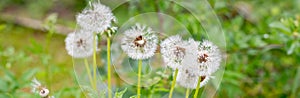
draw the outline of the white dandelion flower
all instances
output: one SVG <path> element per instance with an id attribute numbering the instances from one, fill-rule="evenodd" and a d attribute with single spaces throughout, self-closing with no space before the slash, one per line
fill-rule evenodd
<path id="1" fill-rule="evenodd" d="M 110 8 L 100 3 L 94 2 L 96 3 L 92 3 L 90 8 L 88 8 L 84 9 L 81 13 L 76 16 L 76 20 L 78 25 L 82 28 L 90 30 L 93 32 L 102 33 L 106 30 L 111 27 L 112 22 L 116 22 L 116 19 L 112 12 Z"/>
<path id="2" fill-rule="evenodd" d="M 181 65 L 182 67 L 182 60 L 183 60 L 186 53 L 186 48 L 188 44 L 187 42 L 182 40 L 182 38 L 178 35 L 174 35 L 176 36 L 172 36 L 164 40 L 160 45 L 161 52 L 163 59 L 166 64 L 166 65 L 175 70 L 176 69 L 180 67 Z"/>
<path id="3" fill-rule="evenodd" d="M 186 88 L 195 89 L 197 88 L 197 84 L 198 84 L 199 77 L 201 78 L 200 81 L 200 86 L 199 86 L 200 88 L 207 84 L 208 81 L 210 80 L 211 76 L 199 76 L 191 71 L 192 70 L 194 69 L 179 69 L 178 73 L 177 80 L 176 80 L 179 85 Z"/>
<path id="4" fill-rule="evenodd" d="M 204 76 L 214 74 L 212 73 L 216 72 L 220 65 L 221 59 L 221 55 L 219 49 L 209 41 L 204 41 L 200 44 L 199 42 L 195 41 L 192 39 L 189 40 L 190 45 L 188 46 L 187 51 L 188 52 L 185 58 L 182 62 L 183 66 L 184 64 L 185 69 L 189 68 L 190 69 L 194 69 L 190 71 L 192 71 L 199 76 Z"/>
<path id="5" fill-rule="evenodd" d="M 124 34 L 125 35 L 123 39 L 122 38 L 121 46 L 122 50 L 130 57 L 133 59 L 147 59 L 154 55 L 157 48 L 158 38 L 155 33 L 152 29 L 145 26 L 141 26 L 140 24 L 137 24 L 130 29 L 125 31 Z"/>
<path id="6" fill-rule="evenodd" d="M 94 46 L 94 41 L 93 43 L 95 37 L 94 37 L 92 32 L 88 30 L 85 30 L 81 29 L 72 33 L 68 34 L 67 38 L 65 40 L 66 45 L 66 49 L 69 55 L 70 55 L 75 58 L 84 58 L 88 57 L 92 55 L 94 51 L 93 52 Z M 97 46 L 97 42 L 96 40 L 96 44 Z"/>

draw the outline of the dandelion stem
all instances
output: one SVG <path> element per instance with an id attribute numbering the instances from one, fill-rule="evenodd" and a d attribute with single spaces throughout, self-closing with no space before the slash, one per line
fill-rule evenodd
<path id="1" fill-rule="evenodd" d="M 96 90 L 95 85 L 93 82 L 93 80 L 89 66 L 88 61 L 85 57 L 84 61 L 88 75 L 90 83 L 94 90 Z"/>
<path id="2" fill-rule="evenodd" d="M 96 33 L 94 33 L 94 37 L 93 42 L 94 46 L 93 44 L 93 78 L 94 82 L 93 80 L 94 84 L 94 88 L 98 87 L 97 86 L 97 82 L 95 81 L 97 81 L 96 77 L 97 73 L 96 75 L 97 71 L 96 73 L 97 66 L 96 59 L 96 40 L 97 42 L 96 38 L 96 36 L 97 38 Z"/>
<path id="3" fill-rule="evenodd" d="M 178 73 L 178 69 L 176 69 L 175 72 L 174 76 L 171 87 L 169 94 L 169 98 L 172 98 L 172 96 L 176 82 L 177 77 Z"/>
<path id="4" fill-rule="evenodd" d="M 141 83 L 140 85 L 141 78 L 142 64 L 142 60 L 139 60 L 138 63 L 138 80 L 137 93 L 137 97 L 140 98 L 141 95 L 140 94 L 141 90 L 140 92 L 141 88 L 140 90 Z"/>
<path id="5" fill-rule="evenodd" d="M 51 85 L 52 77 L 51 64 L 47 63 L 43 63 L 46 65 L 46 76 L 47 80 L 46 81 L 50 91 L 51 89 L 52 91 L 52 85 L 51 87 L 52 83 Z M 46 37 L 46 48 L 45 46 L 46 49 L 45 54 L 48 54 L 49 52 L 50 42 L 52 38 L 54 32 L 54 28 L 53 30 L 52 26 L 48 32 L 47 36 Z"/>
<path id="6" fill-rule="evenodd" d="M 201 80 L 201 75 L 198 80 L 196 90 L 194 94 L 194 98 L 197 98 L 199 90 L 200 85 L 202 78 Z"/>
<path id="7" fill-rule="evenodd" d="M 187 87 L 186 94 L 185 98 L 189 98 L 190 89 L 188 88 Z"/>
<path id="8" fill-rule="evenodd" d="M 107 68 L 108 72 L 107 74 L 108 80 L 108 97 L 111 98 L 112 98 L 112 93 L 111 78 L 111 67 L 110 54 L 111 56 L 110 51 L 110 46 L 111 42 L 110 41 L 110 37 L 107 37 L 107 66 L 108 70 Z"/>

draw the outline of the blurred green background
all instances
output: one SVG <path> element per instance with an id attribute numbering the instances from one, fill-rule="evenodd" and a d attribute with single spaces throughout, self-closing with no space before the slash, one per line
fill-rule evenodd
<path id="1" fill-rule="evenodd" d="M 300 97 L 300 5 L 300 0 L 208 0 L 220 20 L 226 39 L 226 66 L 224 76 L 219 89 L 215 97 L 288 97 L 293 98 Z M 49 87 L 53 95 L 59 98 L 65 98 L 84 97 L 80 90 L 75 79 L 71 56 L 67 55 L 64 45 L 65 34 L 71 32 L 76 26 L 75 15 L 85 8 L 87 1 L 83 0 L 1 0 L 0 5 L 0 98 L 19 97 L 25 98 L 38 97 L 30 94 L 30 82 L 33 77 L 37 78 Z M 116 16 L 121 24 L 129 18 L 142 12 L 158 12 L 167 13 L 172 16 L 185 25 L 195 38 L 200 38 L 198 33 L 203 32 L 199 23 L 190 13 L 180 6 L 166 0 L 132 0 L 116 8 L 113 12 Z M 161 92 L 167 93 L 163 89 Z"/>

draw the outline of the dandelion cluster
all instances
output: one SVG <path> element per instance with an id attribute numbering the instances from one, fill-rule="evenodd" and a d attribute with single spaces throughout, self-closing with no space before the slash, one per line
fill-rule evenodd
<path id="1" fill-rule="evenodd" d="M 107 36 L 107 66 L 108 74 L 107 72 L 108 80 L 108 90 L 112 89 L 111 82 L 111 66 L 109 58 L 110 58 L 110 39 L 117 29 L 117 27 L 113 27 L 111 23 L 116 22 L 116 19 L 112 12 L 110 8 L 104 5 L 102 5 L 99 1 L 97 2 L 90 2 L 90 6 L 84 10 L 76 16 L 77 25 L 79 26 L 76 31 L 69 34 L 68 35 L 66 39 L 65 38 L 66 49 L 69 55 L 75 58 L 80 58 L 84 59 L 86 70 L 88 74 L 89 78 L 90 84 L 93 88 L 93 90 L 97 91 L 97 63 L 96 56 L 98 49 L 98 37 L 100 37 L 105 33 Z M 89 56 L 93 56 L 93 66 L 92 70 L 90 70 L 88 62 L 86 58 L 91 57 Z M 108 92 L 108 98 L 112 98 L 112 96 L 111 92 Z"/>
<path id="2" fill-rule="evenodd" d="M 195 40 L 191 38 L 187 40 L 183 40 L 180 35 L 175 35 L 165 39 L 159 44 L 159 39 L 156 32 L 151 28 L 137 23 L 129 29 L 122 32 L 124 36 L 121 40 L 121 49 L 131 58 L 138 61 L 138 72 L 137 93 L 137 97 L 140 98 L 141 84 L 141 78 L 142 60 L 152 58 L 159 48 L 164 62 L 166 66 L 174 70 L 174 76 L 178 78 L 173 79 L 172 86 L 170 92 L 171 94 L 175 86 L 176 82 L 180 85 L 184 87 L 194 89 L 198 89 L 198 87 L 202 87 L 213 77 L 212 75 L 219 69 L 221 61 L 221 55 L 220 51 L 216 45 L 211 42 L 207 40 L 200 42 Z M 85 9 L 75 17 L 80 30 L 70 33 L 65 40 L 66 45 L 66 49 L 68 52 L 68 54 L 75 58 L 85 58 L 89 57 L 93 55 L 93 77 L 89 73 L 89 77 L 92 86 L 96 89 L 96 71 L 97 67 L 96 58 L 96 53 L 94 53 L 98 50 L 97 43 L 97 37 L 101 36 L 105 32 L 107 36 L 107 50 L 108 85 L 108 89 L 111 89 L 111 85 L 110 52 L 110 39 L 114 33 L 117 29 L 117 27 L 113 27 L 111 23 L 116 22 L 116 19 L 112 12 L 110 8 L 98 2 L 94 2 L 90 4 L 90 7 Z M 40 95 L 43 97 L 47 97 L 49 93 L 49 90 L 41 87 L 40 83 L 34 80 L 34 88 L 41 90 Z M 89 66 L 90 65 L 86 64 L 87 71 L 89 72 Z M 110 91 L 107 97 L 112 98 Z"/>
<path id="3" fill-rule="evenodd" d="M 168 38 L 161 43 L 161 53 L 165 62 L 167 66 L 173 69 L 178 69 L 178 74 L 177 83 L 182 86 L 188 88 L 195 89 L 197 86 L 198 81 L 200 81 L 200 87 L 204 86 L 212 76 L 211 75 L 217 71 L 220 65 L 221 59 L 221 55 L 220 51 L 216 45 L 215 45 L 211 42 L 207 40 L 201 41 L 203 42 L 196 41 L 190 38 L 189 40 L 185 41 L 178 35 L 174 36 L 172 36 Z M 198 78 L 200 77 L 201 79 Z"/>
<path id="4" fill-rule="evenodd" d="M 196 41 L 191 38 L 188 40 L 183 40 L 180 35 L 176 35 L 167 38 L 160 43 L 160 51 L 162 55 L 164 61 L 166 65 L 174 70 L 178 70 L 178 74 L 177 83 L 182 86 L 187 88 L 196 89 L 199 80 L 200 82 L 200 87 L 204 86 L 211 78 L 213 73 L 214 73 L 219 69 L 221 60 L 221 55 L 220 51 L 216 45 L 211 42 L 207 40 L 203 40 L 202 42 Z M 157 44 L 158 40 L 151 28 L 144 27 L 138 24 L 130 29 L 124 32 L 124 37 L 122 40 L 121 47 L 126 54 L 133 59 L 138 59 L 136 60 L 151 58 L 149 57 L 153 56 L 157 48 Z"/>
<path id="5" fill-rule="evenodd" d="M 31 86 L 32 84 L 32 92 L 38 94 L 39 94 L 40 97 L 45 98 L 54 98 L 54 96 L 51 96 L 49 95 L 50 91 L 44 86 L 42 86 L 40 82 L 35 78 L 32 80 Z"/>
<path id="6" fill-rule="evenodd" d="M 98 39 L 96 35 L 97 34 L 103 34 L 103 32 L 108 32 L 109 34 L 107 35 L 111 35 L 112 32 L 116 32 L 117 28 L 112 26 L 112 22 L 116 22 L 116 19 L 112 12 L 110 8 L 98 2 L 92 2 L 94 3 L 90 3 L 90 7 L 87 8 L 77 15 L 76 18 L 77 24 L 79 27 L 75 32 L 69 33 L 66 39 L 65 40 L 66 45 L 66 49 L 69 55 L 75 58 L 85 58 L 89 57 L 93 54 L 93 50 L 96 46 L 96 50 L 98 49 L 97 45 L 98 41 L 93 41 Z"/>

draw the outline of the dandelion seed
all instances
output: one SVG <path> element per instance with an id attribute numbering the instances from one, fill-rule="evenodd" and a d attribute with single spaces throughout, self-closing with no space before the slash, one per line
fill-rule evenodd
<path id="1" fill-rule="evenodd" d="M 106 30 L 111 27 L 112 22 L 116 22 L 116 19 L 112 12 L 110 8 L 100 3 L 93 3 L 89 5 L 92 7 L 84 9 L 81 13 L 77 15 L 76 20 L 78 25 L 82 28 L 90 30 L 93 32 L 102 33 Z"/>
<path id="2" fill-rule="evenodd" d="M 177 82 L 178 84 L 183 87 L 192 89 L 196 89 L 199 78 L 199 76 L 192 71 L 194 69 L 181 69 L 178 71 Z M 207 84 L 208 81 L 210 80 L 211 76 L 200 76 L 201 78 L 200 83 L 200 87 L 202 87 Z"/>
<path id="3" fill-rule="evenodd" d="M 186 53 L 186 48 L 188 44 L 187 42 L 182 40 L 182 38 L 178 35 L 174 36 L 172 36 L 166 39 L 160 44 L 161 48 L 161 51 L 163 59 L 166 64 L 166 65 L 175 70 L 176 69 L 180 67 L 181 65 L 182 67 L 182 60 L 183 60 Z"/>
<path id="4" fill-rule="evenodd" d="M 67 38 L 65 40 L 66 45 L 66 49 L 69 55 L 70 55 L 75 58 L 85 58 L 91 56 L 93 53 L 93 41 L 94 37 L 92 32 L 88 30 L 85 30 L 81 29 L 72 33 L 68 34 Z"/>
<path id="5" fill-rule="evenodd" d="M 140 24 L 137 24 L 130 29 L 125 31 L 124 34 L 125 35 L 123 39 L 122 40 L 121 47 L 124 52 L 128 54 L 127 55 L 133 59 L 145 59 L 149 58 L 154 55 L 155 51 L 156 51 L 158 40 L 158 38 L 152 29 L 145 26 L 141 26 Z"/>

